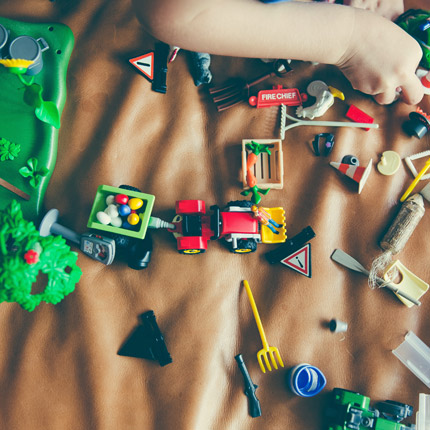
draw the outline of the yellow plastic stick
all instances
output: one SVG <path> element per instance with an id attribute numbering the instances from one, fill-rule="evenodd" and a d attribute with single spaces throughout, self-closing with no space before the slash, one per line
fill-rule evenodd
<path id="1" fill-rule="evenodd" d="M 426 172 L 430 167 L 430 157 L 426 162 L 424 166 L 421 170 L 417 175 L 414 180 L 408 188 L 403 195 L 400 200 L 400 202 L 404 202 L 405 201 L 421 178 Z"/>

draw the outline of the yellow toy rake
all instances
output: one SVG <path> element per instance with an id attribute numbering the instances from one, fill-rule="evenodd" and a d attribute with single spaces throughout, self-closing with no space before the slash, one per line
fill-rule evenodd
<path id="1" fill-rule="evenodd" d="M 274 368 L 278 370 L 278 366 L 275 357 L 275 355 L 281 367 L 284 367 L 284 365 L 279 352 L 276 347 L 270 347 L 267 341 L 265 334 L 255 301 L 253 297 L 252 292 L 248 283 L 245 279 L 243 283 L 247 293 L 260 335 L 263 344 L 263 348 L 257 354 L 257 358 L 261 369 L 264 374 L 266 372 L 264 364 L 263 359 L 269 371 L 273 370 L 272 369 L 268 357 L 269 355 Z"/>

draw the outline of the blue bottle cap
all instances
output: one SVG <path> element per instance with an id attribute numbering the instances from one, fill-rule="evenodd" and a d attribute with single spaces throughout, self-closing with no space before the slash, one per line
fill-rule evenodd
<path id="1" fill-rule="evenodd" d="M 312 397 L 322 391 L 326 384 L 326 379 L 322 372 L 316 367 L 304 363 L 296 366 L 290 370 L 287 381 L 290 389 L 295 394 L 302 397 Z"/>

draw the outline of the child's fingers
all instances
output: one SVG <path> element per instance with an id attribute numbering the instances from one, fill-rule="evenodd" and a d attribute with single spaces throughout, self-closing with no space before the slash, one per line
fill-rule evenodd
<path id="1" fill-rule="evenodd" d="M 388 90 L 382 93 L 377 94 L 373 96 L 375 101 L 379 104 L 384 105 L 390 104 L 394 102 L 397 98 L 397 94 L 395 89 L 391 90 Z"/>
<path id="2" fill-rule="evenodd" d="M 418 77 L 414 75 L 407 84 L 402 86 L 401 100 L 410 105 L 414 105 L 419 103 L 423 97 L 424 93 L 424 89 L 422 84 Z"/>

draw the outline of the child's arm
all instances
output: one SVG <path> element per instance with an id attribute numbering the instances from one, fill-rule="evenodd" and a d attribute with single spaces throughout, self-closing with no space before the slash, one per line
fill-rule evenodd
<path id="1" fill-rule="evenodd" d="M 265 4 L 256 0 L 134 0 L 140 20 L 155 37 L 171 45 L 176 45 L 189 50 L 221 55 L 257 58 L 284 58 L 313 61 L 338 65 L 355 89 L 374 96 L 378 103 L 389 103 L 394 100 L 396 88 L 402 87 L 404 100 L 408 103 L 414 104 L 421 100 L 423 93 L 421 84 L 415 73 L 422 55 L 421 49 L 416 41 L 396 25 L 381 16 L 365 10 L 333 4 L 292 2 Z"/>
<path id="2" fill-rule="evenodd" d="M 343 5 L 349 5 L 355 7 L 369 10 L 377 13 L 391 20 L 395 19 L 404 12 L 404 4 L 403 0 L 344 0 Z"/>

